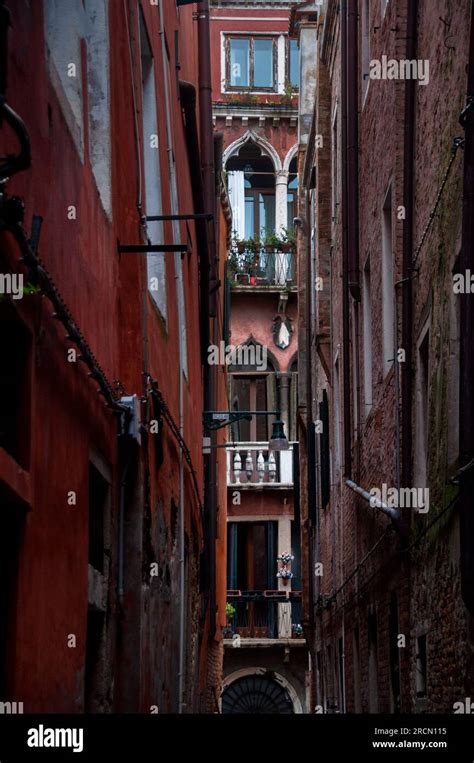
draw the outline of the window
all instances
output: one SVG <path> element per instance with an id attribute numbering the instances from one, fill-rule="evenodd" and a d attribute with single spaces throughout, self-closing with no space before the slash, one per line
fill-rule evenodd
<path id="1" fill-rule="evenodd" d="M 338 202 L 338 128 L 337 109 L 335 109 L 333 117 L 332 130 L 332 147 L 331 160 L 332 170 L 331 168 L 332 176 L 332 220 L 335 221 L 336 217 Z"/>
<path id="2" fill-rule="evenodd" d="M 429 325 L 427 322 L 421 334 L 420 338 L 417 344 L 416 412 L 415 460 L 415 487 L 426 487 L 427 479 L 428 422 L 429 367 L 429 342 L 430 338 Z"/>
<path id="3" fill-rule="evenodd" d="M 340 378 L 339 357 L 337 357 L 334 366 L 334 421 L 335 443 L 335 454 L 336 476 L 338 479 L 342 461 L 341 446 L 341 406 L 340 383 Z"/>
<path id="4" fill-rule="evenodd" d="M 142 81 L 142 115 L 145 194 L 146 212 L 147 216 L 162 215 L 161 171 L 159 153 L 156 92 L 154 62 L 142 13 L 140 13 L 140 38 Z M 165 253 L 148 253 L 147 258 L 147 275 L 150 294 L 164 319 L 167 314 L 166 268 Z M 150 243 L 160 244 L 164 243 L 162 222 L 147 222 L 147 235 Z"/>
<path id="5" fill-rule="evenodd" d="M 322 400 L 319 404 L 319 416 L 322 426 L 322 431 L 320 434 L 320 451 L 321 485 L 321 503 L 323 510 L 328 505 L 330 496 L 330 456 L 329 433 L 329 408 L 327 392 L 323 389 L 323 396 Z"/>
<path id="6" fill-rule="evenodd" d="M 383 206 L 382 213 L 382 288 L 383 310 L 383 372 L 384 377 L 392 367 L 394 360 L 395 351 L 394 320 L 394 296 L 393 273 L 392 230 L 392 192 L 390 187 L 387 192 Z"/>
<path id="7" fill-rule="evenodd" d="M 370 38 L 369 32 L 370 28 L 370 0 L 363 0 L 362 5 L 362 28 L 361 37 L 362 41 L 361 64 L 361 76 L 362 100 L 364 101 L 369 85 Z"/>
<path id="8" fill-rule="evenodd" d="M 263 240 L 266 234 L 272 233 L 275 229 L 275 193 L 269 189 L 255 189 L 250 187 L 250 181 L 245 181 L 245 235 L 246 239 L 254 238 Z"/>
<path id="9" fill-rule="evenodd" d="M 18 317 L 15 309 L 7 299 L 0 301 L 0 350 L 2 361 L 0 369 L 0 446 L 24 468 L 28 469 L 30 457 L 30 414 L 31 352 L 31 337 L 25 325 Z"/>
<path id="10" fill-rule="evenodd" d="M 110 219 L 112 212 L 111 187 L 111 171 L 109 45 L 108 2 L 104 0 L 97 0 L 93 2 L 65 2 L 61 0 L 44 0 L 45 39 L 48 51 L 47 59 L 51 83 L 55 90 L 62 113 L 82 162 L 89 154 L 92 170 L 103 208 Z"/>
<path id="11" fill-rule="evenodd" d="M 297 163 L 296 156 L 291 161 L 289 167 L 288 181 L 287 198 L 287 227 L 290 231 L 294 229 L 293 221 L 297 214 L 297 196 L 298 186 Z"/>
<path id="12" fill-rule="evenodd" d="M 104 570 L 104 536 L 106 513 L 108 511 L 109 493 L 110 486 L 99 470 L 91 463 L 89 465 L 89 564 L 96 570 L 102 574 Z"/>
<path id="13" fill-rule="evenodd" d="M 373 360 L 372 337 L 372 320 L 371 297 L 371 284 L 370 261 L 370 256 L 368 256 L 366 262 L 363 273 L 363 335 L 364 357 L 364 386 L 365 416 L 369 414 L 372 404 L 372 364 Z"/>
<path id="14" fill-rule="evenodd" d="M 226 87 L 232 89 L 251 89 L 267 91 L 276 91 L 276 41 L 274 37 L 231 37 L 226 38 Z"/>
<path id="15" fill-rule="evenodd" d="M 275 588 L 276 560 L 278 541 L 278 522 L 271 521 L 261 522 L 229 522 L 227 526 L 228 536 L 228 590 L 261 591 Z M 267 637 L 276 638 L 278 634 L 278 612 L 276 603 L 270 599 L 252 601 L 236 599 L 232 601 L 236 611 L 233 621 L 233 627 L 242 637 Z"/>
<path id="16" fill-rule="evenodd" d="M 291 85 L 298 88 L 300 83 L 299 58 L 299 54 L 298 41 L 295 39 L 289 39 L 289 54 L 288 58 L 289 62 L 289 73 L 288 79 Z"/>
<path id="17" fill-rule="evenodd" d="M 15 622 L 20 603 L 17 599 L 18 564 L 25 523 L 25 515 L 24 506 L 17 502 L 13 494 L 0 483 L 0 504 L 2 508 L 2 531 L 0 535 L 0 701 L 11 701 L 18 698 L 14 693 L 14 682 Z"/>
<path id="18" fill-rule="evenodd" d="M 291 365 L 290 369 L 289 390 L 289 417 L 288 436 L 291 441 L 297 441 L 297 420 L 298 398 L 298 370 L 297 359 Z"/>
<path id="19" fill-rule="evenodd" d="M 233 406 L 235 410 L 251 411 L 260 410 L 277 410 L 273 407 L 267 408 L 267 399 L 272 395 L 267 393 L 267 387 L 276 385 L 275 374 L 248 377 L 233 374 L 231 378 L 231 385 Z M 253 415 L 250 421 L 244 420 L 239 421 L 233 428 L 234 440 L 245 442 L 262 442 L 268 440 L 271 435 L 271 430 L 268 423 L 272 417 L 261 415 Z"/>
<path id="20" fill-rule="evenodd" d="M 456 464 L 459 456 L 459 395 L 460 373 L 460 302 L 458 296 L 454 294 L 453 290 L 450 290 L 449 311 L 449 355 L 448 378 L 448 388 L 449 392 L 447 401 L 448 411 L 448 463 L 451 465 Z"/>

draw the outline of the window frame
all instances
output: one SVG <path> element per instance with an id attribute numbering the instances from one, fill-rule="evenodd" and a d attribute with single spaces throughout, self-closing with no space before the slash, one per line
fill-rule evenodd
<path id="1" fill-rule="evenodd" d="M 260 196 L 268 195 L 275 197 L 275 208 L 276 206 L 276 193 L 274 188 L 244 188 L 244 199 L 253 198 L 254 212 L 254 224 L 253 237 L 259 239 L 262 237 L 260 219 Z"/>
<path id="2" fill-rule="evenodd" d="M 300 49 L 297 38 L 288 36 L 286 50 L 287 48 L 286 59 L 287 63 L 286 68 L 286 81 L 288 81 L 296 92 L 300 92 L 300 74 L 301 74 L 299 65 L 300 63 Z M 295 42 L 297 46 L 298 56 L 298 84 L 296 85 L 292 82 L 291 77 L 291 42 Z"/>
<path id="3" fill-rule="evenodd" d="M 225 92 L 245 92 L 278 93 L 278 37 L 272 34 L 242 34 L 230 32 L 226 34 L 224 39 L 225 61 Z M 254 64 L 254 46 L 255 40 L 270 40 L 272 43 L 272 74 L 273 82 L 272 86 L 267 87 L 254 84 L 255 73 Z M 231 80 L 231 40 L 249 40 L 249 83 L 247 86 L 241 85 L 232 85 Z"/>

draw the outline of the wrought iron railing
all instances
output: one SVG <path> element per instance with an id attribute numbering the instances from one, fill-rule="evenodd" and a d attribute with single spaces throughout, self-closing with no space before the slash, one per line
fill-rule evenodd
<path id="1" fill-rule="evenodd" d="M 296 284 L 296 259 L 294 249 L 285 250 L 281 249 L 264 248 L 256 251 L 246 250 L 241 251 L 235 250 L 231 252 L 228 262 L 228 277 L 232 285 L 244 285 L 253 286 L 276 285 L 287 286 Z"/>
<path id="2" fill-rule="evenodd" d="M 230 637 L 237 634 L 244 638 L 296 638 L 302 638 L 301 620 L 301 591 L 288 591 L 273 590 L 253 591 L 227 591 L 227 601 L 235 608 L 235 613 L 228 625 L 226 636 Z"/>

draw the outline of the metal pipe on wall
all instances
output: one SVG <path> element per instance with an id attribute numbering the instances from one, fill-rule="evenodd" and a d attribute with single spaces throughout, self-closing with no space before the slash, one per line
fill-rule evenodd
<path id="1" fill-rule="evenodd" d="M 348 246 L 348 284 L 350 292 L 356 302 L 360 302 L 359 249 L 359 147 L 358 98 L 359 91 L 358 82 L 358 5 L 357 0 L 347 0 L 347 61 L 346 93 L 343 97 L 347 103 L 347 186 Z"/>
<path id="2" fill-rule="evenodd" d="M 208 334 L 208 341 L 202 349 L 206 354 L 209 341 L 215 344 L 216 332 L 215 319 L 217 313 L 216 304 L 216 292 L 218 285 L 216 274 L 216 228 L 217 208 L 215 190 L 214 144 L 212 120 L 212 96 L 209 17 L 209 0 L 204 0 L 198 4 L 197 20 L 198 26 L 199 69 L 199 106 L 201 161 L 205 210 L 213 213 L 213 222 L 209 226 L 209 238 L 208 257 L 205 269 L 201 274 L 203 281 L 203 291 L 207 292 L 208 308 L 207 320 Z M 215 550 L 217 503 L 217 470 L 216 451 L 211 448 L 211 453 L 205 457 L 205 512 L 208 568 L 208 586 L 210 617 L 209 629 L 211 639 L 214 635 L 216 623 L 216 573 Z M 217 397 L 216 386 L 216 367 L 209 364 L 204 356 L 204 410 L 215 410 Z M 211 432 L 211 445 L 216 445 L 216 432 Z"/>
<path id="3" fill-rule="evenodd" d="M 460 294 L 460 340 L 459 439 L 459 458 L 461 469 L 470 463 L 471 467 L 462 471 L 459 478 L 460 486 L 460 533 L 461 555 L 461 588 L 463 600 L 470 612 L 474 615 L 474 516 L 472 508 L 472 496 L 474 492 L 474 470 L 472 466 L 474 451 L 474 404 L 472 390 L 474 375 L 474 307 L 471 293 Z M 462 225 L 462 243 L 459 266 L 459 271 L 464 274 L 469 271 L 474 272 L 474 219 L 473 215 L 474 201 L 474 1 L 471 5 L 469 60 L 467 90 L 467 102 L 462 121 L 465 130 L 463 208 Z"/>
<path id="4" fill-rule="evenodd" d="M 404 147 L 403 190 L 403 202 L 405 209 L 405 218 L 403 228 L 403 254 L 402 275 L 403 279 L 402 308 L 402 346 L 405 351 L 405 361 L 402 367 L 401 392 L 401 419 L 402 441 L 401 478 L 403 486 L 411 485 L 412 465 L 412 304 L 412 278 L 414 179 L 413 175 L 414 157 L 415 111 L 415 94 L 416 84 L 415 80 L 406 80 L 405 85 Z M 411 60 L 415 58 L 417 53 L 417 44 L 416 40 L 417 28 L 418 0 L 409 0 L 408 4 L 406 56 Z"/>
<path id="5" fill-rule="evenodd" d="M 178 710 L 180 714 L 184 712 L 185 666 L 185 577 L 185 528 L 184 485 L 184 458 L 182 448 L 180 448 L 179 463 L 179 558 L 180 580 L 179 625 L 179 657 L 178 680 Z M 165 103 L 167 150 L 171 187 L 176 187 L 176 178 L 173 157 L 173 140 L 171 120 L 171 109 L 169 83 L 166 69 L 168 59 L 166 46 L 163 2 L 159 2 L 161 48 L 162 52 L 163 80 Z M 183 362 L 182 346 L 180 340 L 179 355 L 179 431 L 182 438 L 184 438 L 184 401 L 183 378 L 184 371 Z M 179 270 L 181 266 L 180 253 L 174 253 L 175 278 L 177 282 Z M 177 331 L 181 332 L 182 328 L 180 324 Z"/>
<path id="6" fill-rule="evenodd" d="M 351 474 L 351 415 L 350 384 L 350 325 L 349 302 L 349 234 L 348 225 L 349 221 L 348 206 L 348 159 L 347 155 L 348 143 L 347 102 L 347 69 L 348 61 L 347 38 L 347 0 L 342 0 L 341 5 L 341 141 L 342 166 L 341 168 L 342 182 L 341 204 L 342 208 L 342 271 L 342 307 L 343 329 L 342 348 L 343 364 L 343 430 L 344 452 L 344 476 L 349 478 Z"/>

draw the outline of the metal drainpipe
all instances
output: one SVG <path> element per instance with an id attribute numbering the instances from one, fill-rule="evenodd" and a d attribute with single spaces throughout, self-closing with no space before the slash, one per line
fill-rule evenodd
<path id="1" fill-rule="evenodd" d="M 347 162 L 348 186 L 347 190 L 348 238 L 348 257 L 349 269 L 348 284 L 350 292 L 356 302 L 360 302 L 359 261 L 359 166 L 358 101 L 358 15 L 357 0 L 348 0 L 346 8 L 347 18 L 347 55 L 346 62 L 347 70 L 346 93 L 341 96 L 347 99 Z"/>
<path id="2" fill-rule="evenodd" d="M 403 277 L 404 281 L 402 297 L 402 346 L 405 351 L 405 361 L 402 367 L 401 402 L 402 451 L 401 478 L 404 487 L 411 484 L 412 465 L 411 461 L 412 453 L 412 274 L 413 238 L 413 213 L 414 195 L 413 184 L 415 97 L 416 80 L 406 80 L 405 85 L 404 158 L 403 202 L 405 209 L 405 218 L 403 228 Z M 417 45 L 416 39 L 417 29 L 418 0 L 410 0 L 408 4 L 407 29 L 407 42 L 406 55 L 408 60 L 416 59 Z"/>
<path id="3" fill-rule="evenodd" d="M 212 96 L 209 17 L 209 0 L 203 0 L 198 5 L 199 89 L 199 106 L 201 161 L 206 211 L 214 213 L 214 219 L 209 226 L 208 283 L 205 279 L 204 285 L 209 287 L 209 311 L 207 319 L 216 317 L 216 292 L 218 284 L 216 274 L 216 210 L 214 152 L 214 144 L 212 122 Z M 215 549 L 217 497 L 216 493 L 217 473 L 216 450 L 211 448 L 211 454 L 206 457 L 205 482 L 205 501 L 208 536 L 210 627 L 210 637 L 214 637 L 216 621 Z M 206 356 L 204 360 L 204 406 L 206 410 L 216 410 L 216 366 L 209 367 Z M 215 343 L 215 321 L 212 321 L 209 331 L 211 343 Z M 211 445 L 215 445 L 218 439 L 214 430 L 211 434 Z M 207 345 L 203 349 L 207 353 Z"/>
<path id="4" fill-rule="evenodd" d="M 347 149 L 348 143 L 347 126 L 347 0 L 342 0 L 341 5 L 341 99 L 342 173 L 342 191 L 341 196 L 343 235 L 342 253 L 343 275 L 342 281 L 343 343 L 343 410 L 344 432 L 344 477 L 351 478 L 351 412 L 350 389 L 350 341 L 349 330 L 350 326 L 349 305 L 349 256 L 348 249 L 349 245 L 348 234 L 348 174 Z"/>
<path id="5" fill-rule="evenodd" d="M 373 507 L 378 509 L 394 520 L 398 520 L 400 517 L 400 509 L 392 507 L 377 499 L 367 491 L 350 479 L 346 479 L 345 482 L 347 486 L 370 503 Z"/>
<path id="6" fill-rule="evenodd" d="M 474 309 L 471 293 L 460 294 L 460 378 L 459 401 L 460 426 L 459 431 L 459 457 L 461 469 L 470 462 L 474 454 L 474 408 L 472 390 L 474 375 L 474 350 L 473 346 L 474 328 Z M 469 611 L 474 615 L 474 555 L 473 550 L 474 528 L 474 517 L 472 509 L 472 496 L 474 492 L 474 471 L 472 467 L 460 473 L 460 532 L 461 554 L 461 589 L 463 599 Z M 462 244 L 459 267 L 460 272 L 474 271 L 474 219 L 472 211 L 474 207 L 474 109 L 471 102 L 471 107 L 462 122 L 465 131 L 463 208 L 462 227 Z M 470 40 L 467 91 L 467 98 L 474 98 L 474 3 L 471 3 Z"/>
<path id="7" fill-rule="evenodd" d="M 180 579 L 179 643 L 178 694 L 178 711 L 181 715 L 184 710 L 185 654 L 185 547 L 184 483 L 184 460 L 182 448 L 180 448 L 179 465 L 179 557 Z M 173 160 L 173 145 L 171 121 L 169 82 L 166 69 L 168 60 L 164 30 L 164 20 L 163 3 L 159 2 L 160 31 L 163 71 L 163 83 L 165 99 L 167 150 L 169 170 L 172 187 L 176 187 L 176 178 Z M 180 341 L 179 354 L 179 432 L 184 438 L 184 408 L 183 375 L 183 361 Z M 174 253 L 175 280 L 178 280 L 178 273 L 181 266 L 180 253 Z M 178 326 L 178 331 L 181 332 L 181 326 Z"/>

